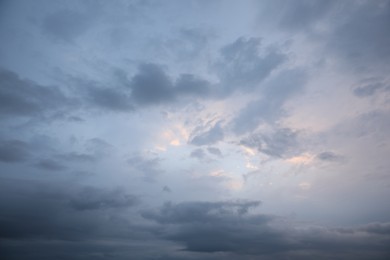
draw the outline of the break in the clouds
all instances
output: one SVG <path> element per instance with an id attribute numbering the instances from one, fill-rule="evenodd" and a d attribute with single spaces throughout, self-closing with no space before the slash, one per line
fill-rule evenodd
<path id="1" fill-rule="evenodd" d="M 0 259 L 354 259 L 389 259 L 390 209 L 387 199 L 390 195 L 389 155 L 390 151 L 390 80 L 389 76 L 390 44 L 390 2 L 386 0 L 340 1 L 229 1 L 75 1 L 20 0 L 0 2 Z"/>

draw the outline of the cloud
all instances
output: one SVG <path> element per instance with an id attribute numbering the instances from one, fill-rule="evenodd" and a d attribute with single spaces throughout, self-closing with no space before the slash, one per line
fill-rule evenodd
<path id="1" fill-rule="evenodd" d="M 64 95 L 59 89 L 54 86 L 47 87 L 41 86 L 33 82 L 21 78 L 16 74 L 10 71 L 4 69 L 0 69 L 0 117 L 9 117 L 22 116 L 27 117 L 36 116 L 53 115 L 69 106 L 72 102 L 64 96 Z"/>
<path id="2" fill-rule="evenodd" d="M 215 147 L 208 147 L 207 150 L 209 153 L 220 157 L 222 156 L 222 153 L 221 153 L 220 149 L 219 149 Z"/>
<path id="3" fill-rule="evenodd" d="M 172 192 L 170 188 L 169 187 L 165 185 L 162 190 L 163 192 L 170 193 Z"/>
<path id="4" fill-rule="evenodd" d="M 372 257 L 384 257 L 389 255 L 390 251 L 385 246 L 390 240 L 387 223 L 377 224 L 354 228 L 341 229 L 324 227 L 300 223 L 294 223 L 282 218 L 270 215 L 248 213 L 249 209 L 260 205 L 257 201 L 240 201 L 236 202 L 185 202 L 176 204 L 167 203 L 158 211 L 143 211 L 144 218 L 152 220 L 165 226 L 163 237 L 183 244 L 185 251 L 211 253 L 222 252 L 229 253 L 226 257 L 250 256 L 255 257 L 270 257 L 278 259 L 310 257 L 350 259 L 354 259 L 362 254 L 367 256 L 366 260 Z"/>
<path id="5" fill-rule="evenodd" d="M 60 154 L 55 156 L 57 158 L 64 161 L 71 162 L 93 162 L 97 160 L 97 159 L 95 155 L 82 153 L 71 152 L 71 153 Z"/>
<path id="6" fill-rule="evenodd" d="M 195 201 L 191 202 L 185 202 L 177 204 L 169 203 L 165 203 L 163 207 L 158 211 L 146 211 L 142 213 L 145 218 L 151 219 L 163 224 L 167 224 L 171 223 L 175 224 L 182 223 L 193 223 L 202 222 L 206 224 L 214 224 L 221 218 L 225 216 L 237 216 L 245 214 L 252 208 L 260 205 L 260 201 L 237 201 L 215 202 L 202 202 Z"/>
<path id="7" fill-rule="evenodd" d="M 270 133 L 264 134 L 261 133 L 253 134 L 246 138 L 239 143 L 248 147 L 257 149 L 258 151 L 268 155 L 269 156 L 277 158 L 284 158 L 299 154 L 301 149 L 299 146 L 298 137 L 298 132 L 288 128 L 279 128 Z"/>
<path id="8" fill-rule="evenodd" d="M 26 180 L 21 181 L 19 180 L 1 179 L 0 214 L 0 239 L 4 240 L 8 239 L 12 239 L 16 242 L 20 240 L 40 240 L 43 244 L 54 240 L 59 241 L 63 240 L 76 241 L 92 240 L 114 234 L 118 237 L 123 237 L 124 233 L 119 231 L 117 225 L 104 214 L 105 211 L 109 211 L 111 216 L 119 218 L 120 214 L 120 210 L 133 207 L 138 200 L 136 196 L 124 192 L 120 189 L 102 189 L 91 187 L 84 187 L 77 185 L 62 185 L 45 182 Z M 45 249 L 40 255 L 48 254 Z M 98 209 L 101 214 L 95 214 Z M 126 224 L 122 222 L 122 229 Z"/>
<path id="9" fill-rule="evenodd" d="M 220 52 L 221 54 L 221 59 L 214 65 L 221 81 L 222 91 L 221 95 L 229 95 L 236 90 L 244 92 L 250 91 L 257 87 L 259 83 L 265 79 L 269 74 L 285 61 L 287 57 L 274 48 L 267 48 L 262 56 L 259 52 L 260 42 L 261 42 L 260 38 L 250 38 L 248 39 L 240 37 L 234 42 L 223 47 Z"/>
<path id="10" fill-rule="evenodd" d="M 362 97 L 360 98 L 372 96 L 376 94 L 378 92 L 390 91 L 390 85 L 388 85 L 384 82 L 382 82 L 379 80 L 375 78 L 372 78 L 362 81 L 362 84 L 354 89 L 353 92 L 357 97 Z"/>
<path id="11" fill-rule="evenodd" d="M 78 11 L 74 10 L 63 9 L 54 12 L 48 15 L 43 19 L 42 28 L 43 32 L 55 40 L 70 43 L 76 38 L 84 34 L 87 30 L 90 24 L 90 16 L 84 12 L 84 14 Z"/>
<path id="12" fill-rule="evenodd" d="M 216 122 L 215 125 L 208 130 L 202 133 L 195 135 L 190 142 L 190 143 L 198 146 L 215 144 L 219 141 L 223 140 L 224 136 L 224 132 L 221 126 L 221 122 Z"/>
<path id="13" fill-rule="evenodd" d="M 343 58 L 351 66 L 355 68 L 369 70 L 386 70 L 385 66 L 389 66 L 390 54 L 390 34 L 387 29 L 390 19 L 390 3 L 387 1 L 363 1 L 361 2 L 345 3 L 336 10 L 336 14 L 344 17 L 334 28 L 329 35 L 323 35 L 328 39 L 327 46 L 339 56 Z"/>
<path id="14" fill-rule="evenodd" d="M 130 111 L 134 110 L 134 106 L 131 104 L 130 97 L 128 97 L 127 93 L 113 88 L 90 87 L 88 90 L 88 94 L 87 98 L 90 103 L 97 107 L 101 108 L 105 110 L 109 110 L 117 112 L 124 111 Z"/>
<path id="15" fill-rule="evenodd" d="M 314 1 L 303 0 L 299 0 L 294 2 L 274 1 L 268 1 L 265 6 L 266 8 L 260 9 L 261 16 L 260 21 L 265 17 L 268 19 L 277 19 L 277 23 L 279 27 L 287 31 L 307 30 L 311 30 L 316 24 L 319 21 L 331 12 L 337 2 L 332 0 L 328 1 L 322 1 L 318 0 Z M 274 17 L 270 17 L 271 14 Z"/>
<path id="16" fill-rule="evenodd" d="M 136 196 L 124 193 L 124 191 L 120 189 L 106 191 L 92 187 L 86 187 L 80 191 L 75 197 L 70 200 L 69 204 L 73 209 L 82 211 L 87 210 L 101 210 L 114 209 L 127 208 L 133 206 L 138 202 L 138 198 Z"/>
<path id="17" fill-rule="evenodd" d="M 294 69 L 292 70 L 284 70 L 275 76 L 262 86 L 261 98 L 255 100 L 250 102 L 243 108 L 236 115 L 229 124 L 234 133 L 241 135 L 254 130 L 262 123 L 274 124 L 279 118 L 283 117 L 287 114 L 283 107 L 286 101 L 302 92 L 304 88 L 306 80 L 306 75 L 302 69 Z"/>
<path id="18" fill-rule="evenodd" d="M 317 155 L 317 158 L 321 160 L 322 161 L 327 161 L 334 162 L 343 160 L 344 157 L 336 153 L 329 151 L 325 151 L 327 152 L 322 152 Z"/>
<path id="19" fill-rule="evenodd" d="M 26 142 L 18 140 L 4 140 L 0 141 L 0 161 L 3 162 L 9 163 L 22 162 L 28 159 L 30 155 L 30 150 L 29 146 Z"/>
<path id="20" fill-rule="evenodd" d="M 199 159 L 200 160 L 204 159 L 206 155 L 203 149 L 199 148 L 198 148 L 194 150 L 193 150 L 190 155 L 190 157 Z"/>
<path id="21" fill-rule="evenodd" d="M 209 92 L 209 83 L 205 80 L 199 78 L 191 74 L 180 74 L 177 80 L 173 81 L 158 64 L 146 63 L 139 66 L 137 74 L 133 76 L 129 84 L 132 91 L 131 94 L 131 101 L 140 106 L 165 104 L 179 101 L 181 98 L 192 97 L 208 98 Z"/>
<path id="22" fill-rule="evenodd" d="M 59 162 L 55 160 L 51 159 L 43 159 L 39 161 L 34 165 L 37 167 L 44 170 L 53 171 L 61 171 L 67 168 L 67 167 L 63 165 Z"/>
<path id="23" fill-rule="evenodd" d="M 146 182 L 154 182 L 158 176 L 164 172 L 164 170 L 160 168 L 160 163 L 162 159 L 158 157 L 150 158 L 146 156 L 139 154 L 137 154 L 127 160 L 128 164 L 132 166 L 134 170 L 138 172 Z"/>

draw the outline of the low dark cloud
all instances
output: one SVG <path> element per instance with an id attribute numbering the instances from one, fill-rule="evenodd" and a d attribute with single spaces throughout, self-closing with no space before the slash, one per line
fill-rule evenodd
<path id="1" fill-rule="evenodd" d="M 56 160 L 52 159 L 41 159 L 43 160 L 39 160 L 35 165 L 37 167 L 44 170 L 51 171 L 61 171 L 66 169 L 67 167 L 60 162 Z"/>
<path id="2" fill-rule="evenodd" d="M 363 259 L 369 259 L 373 257 L 386 258 L 390 253 L 386 246 L 390 239 L 387 223 L 366 225 L 362 227 L 342 229 L 324 227 L 302 224 L 293 224 L 285 219 L 274 216 L 261 214 L 250 214 L 249 209 L 260 205 L 255 201 L 241 202 L 185 202 L 177 204 L 167 203 L 158 211 L 145 211 L 142 216 L 166 226 L 163 236 L 167 239 L 181 243 L 186 251 L 209 253 L 224 252 L 230 254 L 224 257 L 243 257 L 247 256 L 258 257 L 269 257 L 275 259 L 283 259 L 290 258 L 295 259 L 318 258 L 355 259 L 363 254 Z"/>
<path id="3" fill-rule="evenodd" d="M 73 209 L 82 211 L 87 210 L 99 210 L 114 209 L 127 208 L 136 205 L 138 202 L 138 198 L 135 196 L 130 194 L 126 194 L 122 189 L 118 189 L 106 191 L 92 187 L 86 187 L 79 192 L 76 196 L 70 200 L 70 205 Z"/>
<path id="4" fill-rule="evenodd" d="M 91 87 L 88 90 L 88 94 L 87 98 L 91 104 L 95 106 L 104 110 L 112 111 L 116 112 L 125 111 L 130 111 L 134 110 L 134 106 L 131 103 L 130 98 L 125 91 L 113 88 Z"/>
<path id="5" fill-rule="evenodd" d="M 67 153 L 56 155 L 55 157 L 61 160 L 68 162 L 93 162 L 97 160 L 97 156 L 92 154 L 81 153 L 71 152 L 72 153 Z"/>
<path id="6" fill-rule="evenodd" d="M 28 80 L 22 79 L 16 74 L 10 71 L 4 69 L 0 69 L 0 117 L 9 117 L 22 116 L 24 117 L 54 115 L 73 103 L 55 86 L 45 87 Z"/>
<path id="7" fill-rule="evenodd" d="M 96 239 L 99 237 L 103 237 L 113 232 L 118 236 L 124 235 L 116 229 L 115 223 L 111 220 L 106 218 L 104 212 L 109 211 L 112 216 L 120 216 L 119 210 L 130 208 L 136 205 L 138 198 L 119 189 L 112 190 L 89 187 L 69 186 L 25 180 L 21 181 L 2 179 L 1 188 L 0 209 L 0 239 L 28 240 L 33 239 L 41 239 L 43 243 L 55 240 L 76 240 L 81 241 L 87 239 Z M 100 215 L 95 214 L 96 209 L 100 211 Z M 45 255 L 45 251 L 40 254 Z"/>
<path id="8" fill-rule="evenodd" d="M 134 75 L 129 83 L 132 91 L 131 94 L 131 101 L 140 106 L 149 105 L 155 105 L 174 102 L 187 97 L 194 98 L 198 97 L 203 98 L 208 98 L 210 90 L 208 82 L 191 74 L 181 74 L 176 81 L 172 80 L 159 65 L 150 63 L 146 64 L 140 64 L 137 75 Z"/>
<path id="9" fill-rule="evenodd" d="M 12 163 L 21 162 L 26 160 L 30 157 L 31 153 L 30 152 L 30 148 L 29 144 L 23 141 L 17 140 L 4 140 L 0 141 L 0 160 L 1 162 Z"/>

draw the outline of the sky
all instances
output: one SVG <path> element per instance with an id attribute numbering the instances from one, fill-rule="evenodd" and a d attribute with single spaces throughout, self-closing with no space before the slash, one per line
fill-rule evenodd
<path id="1" fill-rule="evenodd" d="M 97 1 L 1 0 L 0 5 L 0 253 L 1 259 L 141 259 L 204 259 L 208 260 L 231 259 L 390 259 L 390 0 L 303 0 L 285 1 L 181 0 Z"/>

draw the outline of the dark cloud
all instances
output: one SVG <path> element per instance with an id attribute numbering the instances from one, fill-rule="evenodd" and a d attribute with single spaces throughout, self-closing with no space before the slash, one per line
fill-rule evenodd
<path id="1" fill-rule="evenodd" d="M 30 155 L 30 149 L 29 144 L 23 141 L 17 140 L 4 140 L 0 141 L 0 161 L 9 163 L 20 162 L 24 161 L 28 159 Z"/>
<path id="2" fill-rule="evenodd" d="M 203 149 L 199 148 L 198 148 L 194 150 L 193 150 L 190 155 L 190 157 L 199 159 L 200 160 L 204 159 L 206 155 Z"/>
<path id="3" fill-rule="evenodd" d="M 55 40 L 58 40 L 64 42 L 72 42 L 76 37 L 80 36 L 85 33 L 89 26 L 90 22 L 90 16 L 87 14 L 72 10 L 63 9 L 54 12 L 46 16 L 43 21 L 42 26 L 43 32 Z"/>
<path id="4" fill-rule="evenodd" d="M 169 77 L 165 73 L 162 68 L 155 64 L 144 64 L 139 67 L 139 72 L 132 78 L 131 83 L 131 87 L 132 91 L 131 96 L 134 102 L 140 105 L 147 105 L 164 103 L 171 102 L 176 98 L 173 92 L 173 85 Z"/>
<path id="5" fill-rule="evenodd" d="M 177 81 L 176 80 L 175 90 L 180 97 L 180 95 L 185 96 L 190 95 L 202 97 L 207 98 L 210 94 L 211 90 L 210 89 L 210 85 L 208 81 L 198 78 L 195 76 L 191 74 L 181 74 Z"/>
<path id="6" fill-rule="evenodd" d="M 71 162 L 93 162 L 97 160 L 97 158 L 96 156 L 91 154 L 79 153 L 72 152 L 70 153 L 61 154 L 54 156 L 57 158 L 64 161 Z"/>
<path id="7" fill-rule="evenodd" d="M 214 155 L 221 157 L 222 155 L 221 151 L 219 151 L 221 150 L 215 147 L 208 147 L 207 150 L 208 152 Z"/>
<path id="8" fill-rule="evenodd" d="M 207 145 L 211 145 L 223 140 L 224 136 L 224 132 L 221 126 L 221 122 L 217 122 L 215 125 L 208 130 L 199 134 L 195 135 L 190 142 L 190 143 L 198 146 Z"/>
<path id="9" fill-rule="evenodd" d="M 240 143 L 251 148 L 255 148 L 259 151 L 272 157 L 281 158 L 290 157 L 290 156 L 299 154 L 301 149 L 299 146 L 298 137 L 298 132 L 288 128 L 279 128 L 272 132 L 273 133 L 265 134 L 260 133 L 251 135 L 247 138 L 242 140 Z"/>
<path id="10" fill-rule="evenodd" d="M 127 208 L 133 206 L 138 202 L 138 198 L 134 195 L 126 194 L 123 190 L 119 189 L 114 190 L 110 191 L 106 191 L 92 187 L 88 187 L 81 190 L 75 197 L 70 200 L 70 205 L 73 209 L 82 211 L 87 210 L 99 210 L 114 209 Z"/>
<path id="11" fill-rule="evenodd" d="M 145 218 L 151 219 L 163 224 L 167 224 L 172 223 L 176 224 L 183 223 L 203 222 L 205 224 L 213 224 L 225 216 L 239 216 L 248 213 L 249 209 L 260 205 L 260 201 L 229 201 L 225 202 L 186 202 L 175 204 L 169 202 L 164 204 L 160 211 L 146 211 L 142 213 Z"/>
<path id="12" fill-rule="evenodd" d="M 28 117 L 41 115 L 42 116 L 49 114 L 53 115 L 60 110 L 73 103 L 68 99 L 67 99 L 59 89 L 53 86 L 47 87 L 43 87 L 33 82 L 21 78 L 16 74 L 8 70 L 0 69 L 0 116 L 12 117 L 19 116 L 24 116 Z"/>
<path id="13" fill-rule="evenodd" d="M 323 161 L 331 161 L 335 162 L 336 161 L 340 161 L 344 159 L 344 157 L 336 153 L 329 151 L 325 151 L 327 152 L 322 152 L 317 155 L 317 158 Z"/>
<path id="14" fill-rule="evenodd" d="M 268 48 L 264 54 L 260 54 L 260 38 L 251 38 L 247 39 L 243 38 L 239 38 L 234 42 L 227 45 L 221 49 L 221 60 L 216 63 L 215 67 L 221 80 L 222 88 L 222 95 L 226 95 L 230 94 L 235 90 L 243 91 L 244 92 L 252 90 L 274 70 L 288 58 L 279 52 L 276 48 Z"/>
<path id="15" fill-rule="evenodd" d="M 162 190 L 163 192 L 167 192 L 168 193 L 172 192 L 170 188 L 169 187 L 165 185 Z"/>
<path id="16" fill-rule="evenodd" d="M 137 200 L 136 196 L 124 193 L 121 189 L 108 190 L 89 187 L 85 188 L 77 186 L 63 186 L 56 184 L 25 180 L 14 180 L 2 179 L 1 185 L 0 212 L 0 239 L 30 240 L 31 239 L 37 240 L 41 239 L 43 244 L 55 240 L 76 240 L 81 241 L 87 239 L 95 239 L 106 236 L 113 232 L 119 237 L 123 236 L 123 233 L 118 231 L 115 223 L 105 216 L 103 212 L 109 211 L 112 216 L 119 216 L 119 210 L 134 206 Z M 96 214 L 95 210 L 99 210 L 101 214 Z M 122 222 L 126 227 L 126 223 Z M 42 251 L 42 255 L 46 254 Z"/>
<path id="17" fill-rule="evenodd" d="M 34 165 L 37 167 L 44 170 L 53 171 L 61 171 L 66 169 L 67 167 L 56 160 L 52 159 L 43 159 L 39 161 Z"/>
<path id="18" fill-rule="evenodd" d="M 175 82 L 171 79 L 159 65 L 155 64 L 140 64 L 138 73 L 131 79 L 130 86 L 132 91 L 131 94 L 131 100 L 136 104 L 141 106 L 146 105 L 155 105 L 174 102 L 186 97 L 200 97 L 207 98 L 209 93 L 209 83 L 205 80 L 199 78 L 191 74 L 181 74 Z"/>
<path id="19" fill-rule="evenodd" d="M 95 106 L 106 110 L 117 111 L 130 111 L 134 110 L 134 106 L 131 103 L 130 98 L 125 91 L 121 91 L 117 89 L 113 88 L 90 87 L 88 90 L 88 94 L 87 98 L 91 104 Z"/>
<path id="20" fill-rule="evenodd" d="M 250 214 L 248 210 L 259 205 L 259 202 L 249 201 L 245 202 L 185 202 L 177 204 L 167 203 L 158 211 L 144 211 L 143 216 L 148 219 L 153 220 L 165 226 L 166 230 L 163 236 L 167 239 L 182 243 L 185 251 L 209 253 L 222 252 L 231 253 L 225 257 L 234 259 L 250 255 L 254 257 L 270 257 L 274 259 L 285 259 L 320 258 L 353 259 L 362 254 L 367 255 L 364 259 L 369 259 L 373 257 L 387 257 L 390 253 L 386 246 L 390 240 L 387 223 L 371 225 L 367 227 L 349 228 L 343 230 L 303 224 L 293 224 L 285 219 L 269 215 Z"/>
<path id="21" fill-rule="evenodd" d="M 328 39 L 327 44 L 331 51 L 334 51 L 338 56 L 344 58 L 352 68 L 371 70 L 384 70 L 389 65 L 390 55 L 390 33 L 387 28 L 390 23 L 390 3 L 387 1 L 373 1 L 351 2 L 347 1 L 340 6 L 337 10 L 336 15 L 345 17 L 333 26 L 334 30 L 328 35 L 323 35 Z"/>

